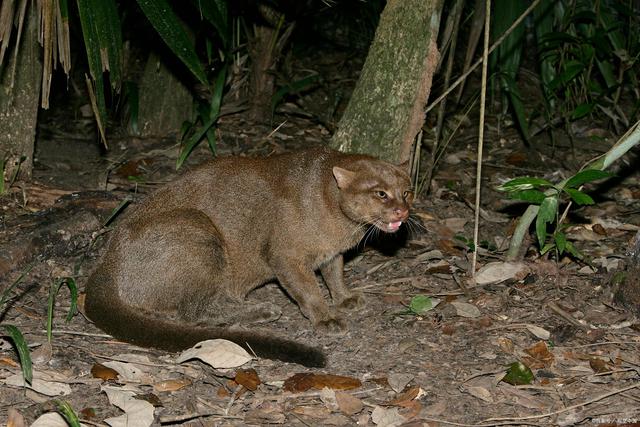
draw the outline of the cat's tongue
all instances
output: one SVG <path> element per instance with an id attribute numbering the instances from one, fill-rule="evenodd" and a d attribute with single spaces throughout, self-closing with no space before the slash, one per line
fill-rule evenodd
<path id="1" fill-rule="evenodd" d="M 402 223 L 402 221 L 395 221 L 397 222 L 392 222 L 387 225 L 389 231 L 393 232 L 397 231 L 400 227 Z"/>

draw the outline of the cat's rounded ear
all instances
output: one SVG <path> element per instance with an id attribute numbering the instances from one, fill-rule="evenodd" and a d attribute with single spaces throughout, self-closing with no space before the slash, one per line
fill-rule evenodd
<path id="1" fill-rule="evenodd" d="M 397 165 L 400 168 L 405 171 L 408 171 L 410 166 L 410 160 L 408 159 L 403 162 Z"/>
<path id="2" fill-rule="evenodd" d="M 333 171 L 333 175 L 337 183 L 339 189 L 343 189 L 348 187 L 353 181 L 355 177 L 355 173 L 349 170 L 336 166 L 334 166 L 332 170 Z"/>

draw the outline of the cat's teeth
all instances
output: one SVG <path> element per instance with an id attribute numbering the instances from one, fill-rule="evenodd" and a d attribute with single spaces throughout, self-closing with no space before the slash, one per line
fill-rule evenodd
<path id="1" fill-rule="evenodd" d="M 396 222 L 391 222 L 388 224 L 388 228 L 391 230 L 398 230 L 402 223 L 402 221 L 398 221 Z"/>

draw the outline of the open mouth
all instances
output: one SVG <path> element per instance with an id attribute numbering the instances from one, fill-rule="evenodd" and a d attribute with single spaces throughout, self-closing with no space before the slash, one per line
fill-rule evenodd
<path id="1" fill-rule="evenodd" d="M 389 233 L 393 233 L 399 230 L 400 226 L 402 225 L 402 221 L 395 221 L 397 222 L 384 223 L 380 223 L 378 227 L 384 231 Z"/>

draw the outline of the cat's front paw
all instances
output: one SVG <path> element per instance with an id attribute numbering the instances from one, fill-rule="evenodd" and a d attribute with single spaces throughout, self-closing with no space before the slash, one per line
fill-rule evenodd
<path id="1" fill-rule="evenodd" d="M 342 310 L 357 310 L 362 308 L 366 305 L 366 301 L 364 296 L 360 293 L 355 293 L 350 296 L 344 299 L 338 304 L 338 308 Z"/>
<path id="2" fill-rule="evenodd" d="M 341 335 L 345 333 L 347 329 L 347 325 L 343 320 L 336 318 L 327 318 L 329 319 L 322 320 L 315 323 L 315 329 L 319 332 L 330 335 Z"/>

